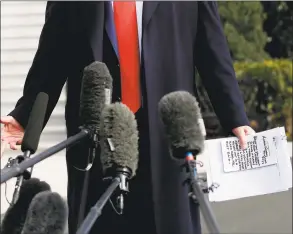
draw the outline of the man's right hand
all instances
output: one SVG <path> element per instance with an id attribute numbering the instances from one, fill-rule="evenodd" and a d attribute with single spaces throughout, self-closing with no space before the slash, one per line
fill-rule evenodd
<path id="1" fill-rule="evenodd" d="M 1 117 L 1 124 L 5 125 L 1 127 L 1 149 L 3 144 L 4 146 L 6 142 L 8 144 L 9 144 L 11 149 L 14 150 L 18 149 L 17 148 L 17 145 L 20 145 L 22 142 L 24 134 L 24 130 L 22 126 L 11 116 L 5 116 Z"/>

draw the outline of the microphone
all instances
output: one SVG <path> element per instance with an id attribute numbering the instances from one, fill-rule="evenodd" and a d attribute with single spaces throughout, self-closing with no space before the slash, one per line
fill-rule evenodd
<path id="1" fill-rule="evenodd" d="M 20 234 L 23 228 L 27 214 L 28 209 L 31 202 L 34 196 L 39 193 L 43 191 L 48 191 L 51 189 L 49 184 L 40 180 L 36 178 L 32 178 L 24 181 L 20 188 L 20 194 L 19 198 L 14 205 L 10 206 L 6 212 L 3 219 L 1 227 L 1 234 Z"/>
<path id="2" fill-rule="evenodd" d="M 86 139 L 92 139 L 95 145 L 98 144 L 96 139 L 99 128 L 100 116 L 101 111 L 103 107 L 103 103 L 111 101 L 112 78 L 107 67 L 104 63 L 98 62 L 94 62 L 85 68 L 84 71 L 81 94 L 81 99 L 80 106 L 81 104 L 80 117 L 83 125 L 80 132 L 70 137 L 58 144 L 48 149 L 32 158 L 27 159 L 18 165 L 11 166 L 9 170 L 1 170 L 1 183 L 2 183 L 21 173 L 28 168 L 57 153 L 62 150 L 76 144 L 82 140 Z M 102 95 L 102 93 L 106 94 L 108 95 Z"/>
<path id="3" fill-rule="evenodd" d="M 99 132 L 101 113 L 105 105 L 111 103 L 112 78 L 109 71 L 107 67 L 104 63 L 98 62 L 94 62 L 88 66 L 84 69 L 80 100 L 80 118 L 84 128 L 88 129 L 94 132 Z"/>
<path id="4" fill-rule="evenodd" d="M 21 145 L 21 149 L 24 154 L 17 157 L 14 163 L 19 164 L 27 158 L 31 156 L 30 155 L 35 153 L 38 147 L 39 142 L 41 133 L 43 128 L 46 111 L 49 97 L 46 93 L 40 92 L 37 96 L 31 111 L 27 126 L 26 126 L 24 135 L 23 140 Z M 12 204 L 15 204 L 19 196 L 20 188 L 22 183 L 24 179 L 29 179 L 31 175 L 32 169 L 31 172 L 26 171 L 24 174 L 20 174 L 17 178 L 13 195 Z"/>
<path id="5" fill-rule="evenodd" d="M 40 92 L 37 96 L 29 118 L 28 123 L 26 127 L 21 147 L 22 152 L 30 154 L 34 154 L 36 151 L 38 147 L 39 142 L 41 133 L 43 129 L 44 121 L 48 103 L 49 97 L 46 93 L 42 92 Z"/>
<path id="6" fill-rule="evenodd" d="M 95 61 L 84 69 L 82 84 L 81 88 L 80 103 L 80 118 L 85 128 L 92 129 L 95 131 L 98 131 L 100 124 L 100 119 L 101 113 L 105 105 L 111 103 L 112 91 L 112 78 L 109 71 L 107 67 L 104 63 Z"/>
<path id="7" fill-rule="evenodd" d="M 129 110 L 127 106 L 121 103 L 116 103 L 105 107 L 102 114 L 102 122 L 100 135 L 101 141 L 100 140 L 101 152 L 101 162 L 103 171 L 106 177 L 112 177 L 119 176 L 121 181 L 119 187 L 121 192 L 118 198 L 118 209 L 122 212 L 124 207 L 123 202 L 123 195 L 129 192 L 128 186 L 128 182 L 133 176 L 134 178 L 138 165 L 138 136 L 137 123 L 134 114 Z"/>
<path id="8" fill-rule="evenodd" d="M 117 204 L 122 212 L 124 204 L 124 195 L 129 192 L 128 181 L 135 176 L 138 165 L 138 138 L 137 123 L 134 115 L 128 107 L 121 103 L 112 103 L 114 104 L 107 105 L 102 112 L 100 133 L 101 161 L 102 167 L 105 177 L 111 179 L 112 182 L 106 191 L 92 208 L 81 225 L 76 234 L 88 234 L 90 231 L 96 220 L 101 214 L 103 208 L 114 192 L 119 187 L 118 204 Z"/>
<path id="9" fill-rule="evenodd" d="M 212 211 L 209 203 L 198 183 L 197 179 L 198 179 L 196 167 L 197 162 L 195 160 L 197 154 L 201 153 L 204 149 L 204 142 L 205 138 L 200 124 L 201 119 L 202 119 L 200 110 L 196 98 L 186 91 L 176 91 L 166 95 L 160 100 L 158 105 L 160 117 L 163 123 L 164 128 L 170 147 L 171 157 L 176 160 L 180 160 L 184 159 L 189 173 L 190 180 L 190 185 L 197 200 L 200 205 L 203 215 L 211 233 L 220 233 L 218 224 Z"/>
<path id="10" fill-rule="evenodd" d="M 196 98 L 187 92 L 185 91 L 177 91 L 168 94 L 163 97 L 158 104 L 159 108 L 159 112 L 170 147 L 171 154 L 174 159 L 185 159 L 185 157 L 191 153 L 192 155 L 196 155 L 200 153 L 204 150 L 204 137 L 200 125 L 201 113 Z"/>
<path id="11" fill-rule="evenodd" d="M 66 203 L 59 194 L 54 192 L 48 191 L 44 191 L 37 194 L 33 199 L 29 207 L 23 229 L 21 234 L 64 234 L 65 232 L 68 213 L 68 209 Z"/>
<path id="12" fill-rule="evenodd" d="M 110 104 L 112 99 L 112 78 L 108 69 L 106 65 L 100 62 L 94 62 L 84 69 L 82 87 L 81 86 L 80 111 L 80 117 L 83 127 L 91 131 L 91 140 L 89 144 L 88 166 L 84 169 L 76 168 L 85 172 L 80 205 L 78 219 L 78 227 L 84 218 L 87 199 L 87 194 L 89 183 L 90 170 L 93 164 L 96 155 L 96 151 L 98 148 L 99 138 L 98 140 L 99 133 L 101 113 L 105 105 Z"/>

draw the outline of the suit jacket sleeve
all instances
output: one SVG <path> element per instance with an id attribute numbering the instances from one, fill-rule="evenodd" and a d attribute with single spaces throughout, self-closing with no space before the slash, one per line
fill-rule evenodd
<path id="1" fill-rule="evenodd" d="M 49 99 L 45 121 L 45 125 L 58 101 L 63 87 L 67 77 L 69 49 L 69 42 L 68 21 L 66 13 L 66 2 L 48 2 L 46 8 L 45 22 L 40 36 L 38 48 L 31 67 L 28 73 L 25 83 L 22 97 L 18 101 L 14 110 L 9 115 L 13 116 L 25 129 L 27 124 L 30 112 L 34 103 L 36 96 L 39 92 L 44 92 L 48 94 Z"/>
<path id="2" fill-rule="evenodd" d="M 232 61 L 226 39 L 223 30 L 218 12 L 217 6 L 215 2 L 207 1 L 200 1 L 198 4 L 198 27 L 194 50 L 195 64 L 200 76 L 209 96 L 215 111 L 220 121 L 222 126 L 226 131 L 230 132 L 233 128 L 249 124 L 245 111 L 244 102 L 236 79 Z"/>

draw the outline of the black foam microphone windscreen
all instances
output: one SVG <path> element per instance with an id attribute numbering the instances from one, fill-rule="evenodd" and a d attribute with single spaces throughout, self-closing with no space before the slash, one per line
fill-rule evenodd
<path id="1" fill-rule="evenodd" d="M 204 147 L 204 140 L 205 140 L 200 124 L 200 120 L 202 119 L 200 109 L 197 102 L 196 98 L 189 93 L 185 91 L 176 91 L 163 96 L 159 103 L 159 112 L 170 147 L 173 158 L 182 159 L 186 158 L 186 153 L 190 152 L 195 155 L 203 151 Z"/>
<path id="2" fill-rule="evenodd" d="M 20 194 L 19 198 L 15 204 L 9 207 L 4 216 L 1 226 L 1 234 L 20 234 L 23 227 L 26 219 L 29 206 L 33 199 L 35 195 L 39 193 L 44 191 L 48 191 L 51 189 L 49 185 L 45 182 L 38 180 L 40 179 L 34 178 L 30 178 L 32 179 L 26 180 L 24 181 L 20 189 Z"/>
<path id="3" fill-rule="evenodd" d="M 121 103 L 114 103 L 106 106 L 102 112 L 101 123 L 101 128 L 100 135 L 101 139 L 100 143 L 101 147 L 101 161 L 104 172 L 114 167 L 125 167 L 131 170 L 130 178 L 134 176 L 136 172 L 138 165 L 138 136 L 137 123 L 134 115 L 129 108 L 125 105 Z"/>
<path id="4" fill-rule="evenodd" d="M 26 126 L 24 135 L 23 140 L 21 145 L 21 149 L 23 152 L 28 151 L 32 154 L 34 154 L 38 147 L 39 142 L 41 133 L 43 129 L 45 116 L 46 114 L 47 106 L 49 98 L 47 94 L 42 92 L 40 92 L 37 96 L 31 111 L 27 126 Z"/>
<path id="5" fill-rule="evenodd" d="M 80 113 L 81 123 L 85 126 L 91 130 L 98 132 L 100 124 L 101 113 L 105 105 L 111 103 L 112 89 L 112 78 L 109 71 L 107 67 L 104 63 L 96 61 L 87 66 L 84 70 L 81 90 L 80 103 Z"/>
<path id="6" fill-rule="evenodd" d="M 29 207 L 26 220 L 21 234 L 63 234 L 65 233 L 68 211 L 66 203 L 58 193 L 47 191 L 43 191 L 45 192 L 38 193 L 33 199 Z"/>

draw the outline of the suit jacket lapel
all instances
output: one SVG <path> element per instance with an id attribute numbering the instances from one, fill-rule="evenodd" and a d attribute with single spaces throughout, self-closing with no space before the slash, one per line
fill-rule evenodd
<path id="1" fill-rule="evenodd" d="M 91 2 L 90 1 L 85 3 L 84 13 L 86 28 L 87 38 L 88 36 L 89 40 L 93 53 L 94 59 L 96 61 L 102 61 L 103 57 L 103 45 L 104 23 L 104 2 L 95 1 Z"/>
<path id="2" fill-rule="evenodd" d="M 149 1 L 145 1 L 143 4 L 143 14 L 142 19 L 143 29 L 144 31 L 147 27 L 156 9 L 160 2 Z"/>
<path id="3" fill-rule="evenodd" d="M 104 2 L 94 1 L 93 2 L 89 1 L 90 2 L 85 2 L 84 15 L 86 27 L 86 31 L 93 53 L 94 59 L 97 61 L 102 61 L 103 57 L 103 37 L 104 31 L 105 9 L 104 11 L 105 4 Z M 144 31 L 147 27 L 156 9 L 160 2 L 146 1 L 143 4 L 142 26 Z"/>

